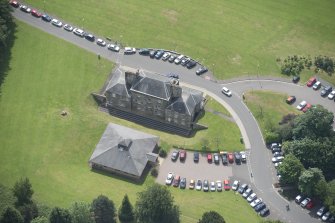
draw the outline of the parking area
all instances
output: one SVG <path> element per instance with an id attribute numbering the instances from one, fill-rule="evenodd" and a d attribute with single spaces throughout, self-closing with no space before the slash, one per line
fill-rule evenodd
<path id="1" fill-rule="evenodd" d="M 245 178 L 245 175 L 247 175 L 247 167 L 245 163 L 238 164 L 234 163 L 230 163 L 227 165 L 223 165 L 221 160 L 217 165 L 213 162 L 209 163 L 207 160 L 207 153 L 200 153 L 199 162 L 193 162 L 193 152 L 188 152 L 185 161 L 181 162 L 178 158 L 175 162 L 171 160 L 171 155 L 173 151 L 171 151 L 165 159 L 162 159 L 159 168 L 159 174 L 156 180 L 159 184 L 164 184 L 167 176 L 169 172 L 172 172 L 175 176 L 178 175 L 187 179 L 187 184 L 191 179 L 196 180 L 198 179 L 203 180 L 214 181 L 228 179 L 231 181 L 235 179 Z M 244 177 L 240 176 L 233 176 L 233 172 L 236 173 L 242 173 Z"/>

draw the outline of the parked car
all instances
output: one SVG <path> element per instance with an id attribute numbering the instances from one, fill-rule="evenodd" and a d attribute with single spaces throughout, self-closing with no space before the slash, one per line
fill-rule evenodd
<path id="1" fill-rule="evenodd" d="M 276 148 L 281 148 L 282 147 L 281 143 L 272 143 L 270 146 L 271 149 Z"/>
<path id="2" fill-rule="evenodd" d="M 51 22 L 52 18 L 48 15 L 47 14 L 43 14 L 42 17 L 41 17 L 43 21 L 47 22 Z"/>
<path id="3" fill-rule="evenodd" d="M 244 192 L 248 187 L 248 185 L 247 184 L 243 184 L 241 185 L 240 185 L 237 191 L 241 194 L 245 193 Z"/>
<path id="4" fill-rule="evenodd" d="M 66 24 L 63 26 L 64 30 L 71 32 L 73 31 L 73 27 L 71 25 L 67 24 Z"/>
<path id="5" fill-rule="evenodd" d="M 214 181 L 211 181 L 210 186 L 210 190 L 211 192 L 215 192 L 216 190 L 216 185 Z"/>
<path id="6" fill-rule="evenodd" d="M 328 210 L 322 217 L 322 219 L 321 217 L 322 221 L 328 221 L 329 217 L 330 219 L 331 214 Z"/>
<path id="7" fill-rule="evenodd" d="M 204 180 L 203 183 L 203 190 L 204 192 L 208 192 L 209 190 L 209 184 L 208 180 Z"/>
<path id="8" fill-rule="evenodd" d="M 272 149 L 272 153 L 279 152 L 281 152 L 281 148 L 279 147 L 275 147 L 273 148 Z"/>
<path id="9" fill-rule="evenodd" d="M 333 100 L 335 97 L 335 90 L 334 90 L 328 95 L 328 99 Z"/>
<path id="10" fill-rule="evenodd" d="M 29 13 L 31 12 L 31 8 L 29 8 L 29 7 L 25 5 L 21 5 L 20 8 L 20 10 L 24 12 Z"/>
<path id="11" fill-rule="evenodd" d="M 257 198 L 257 199 L 250 203 L 250 206 L 253 208 L 258 204 L 263 201 L 262 200 L 261 198 Z"/>
<path id="12" fill-rule="evenodd" d="M 186 187 L 187 181 L 186 183 L 186 178 L 184 177 L 185 178 L 181 178 L 180 183 L 180 187 L 181 189 L 185 189 Z"/>
<path id="13" fill-rule="evenodd" d="M 197 63 L 193 60 L 191 60 L 187 63 L 186 67 L 189 69 L 191 69 L 196 66 Z"/>
<path id="14" fill-rule="evenodd" d="M 106 42 L 103 40 L 99 38 L 98 38 L 96 42 L 97 44 L 98 45 L 104 47 L 106 46 Z"/>
<path id="15" fill-rule="evenodd" d="M 233 96 L 232 95 L 231 91 L 227 88 L 225 87 L 223 87 L 221 91 L 222 91 L 222 93 L 229 97 Z"/>
<path id="16" fill-rule="evenodd" d="M 139 54 L 141 55 L 148 56 L 150 54 L 150 50 L 145 48 L 143 48 L 139 50 Z"/>
<path id="17" fill-rule="evenodd" d="M 179 55 L 174 61 L 175 64 L 180 64 L 182 60 L 184 57 L 184 55 Z"/>
<path id="18" fill-rule="evenodd" d="M 284 155 L 280 152 L 275 152 L 274 154 L 273 152 L 273 157 L 283 156 Z"/>
<path id="19" fill-rule="evenodd" d="M 316 78 L 317 77 L 312 77 L 308 80 L 307 85 L 309 87 L 313 86 L 313 84 L 317 81 Z"/>
<path id="20" fill-rule="evenodd" d="M 246 162 L 246 154 L 243 150 L 242 152 L 240 152 L 241 157 L 241 161 L 244 162 Z"/>
<path id="21" fill-rule="evenodd" d="M 132 47 L 125 47 L 124 50 L 124 54 L 135 54 L 136 53 L 136 49 Z"/>
<path id="22" fill-rule="evenodd" d="M 16 1 L 12 1 L 14 0 L 10 1 L 10 5 L 16 8 L 17 8 L 21 5 Z"/>
<path id="23" fill-rule="evenodd" d="M 328 211 L 326 207 L 324 206 L 322 206 L 317 212 L 317 216 L 321 217 L 322 216 Z"/>
<path id="24" fill-rule="evenodd" d="M 282 163 L 283 162 L 278 162 L 274 164 L 275 168 L 278 168 Z"/>
<path id="25" fill-rule="evenodd" d="M 315 90 L 317 90 L 321 87 L 321 83 L 322 82 L 319 81 L 315 82 L 312 88 Z"/>
<path id="26" fill-rule="evenodd" d="M 150 58 L 155 58 L 155 56 L 157 52 L 157 50 L 151 50 L 149 53 Z"/>
<path id="27" fill-rule="evenodd" d="M 311 104 L 307 103 L 306 106 L 301 110 L 305 113 L 313 106 Z"/>
<path id="28" fill-rule="evenodd" d="M 301 207 L 305 208 L 306 206 L 311 200 L 310 198 L 305 198 L 300 204 Z"/>
<path id="29" fill-rule="evenodd" d="M 256 199 L 257 197 L 256 193 L 254 193 L 250 194 L 247 198 L 247 200 L 249 203 Z"/>
<path id="30" fill-rule="evenodd" d="M 286 99 L 286 103 L 288 104 L 292 104 L 296 101 L 296 97 L 294 96 L 290 96 Z"/>
<path id="31" fill-rule="evenodd" d="M 174 73 L 169 73 L 167 76 L 170 78 L 179 79 L 179 75 Z"/>
<path id="32" fill-rule="evenodd" d="M 165 52 L 162 57 L 163 62 L 164 61 L 167 61 L 171 55 L 171 53 L 167 52 Z"/>
<path id="33" fill-rule="evenodd" d="M 234 162 L 234 158 L 233 153 L 228 153 L 228 160 L 231 164 L 232 163 Z"/>
<path id="34" fill-rule="evenodd" d="M 83 37 L 85 33 L 84 32 L 84 31 L 78 28 L 74 28 L 73 31 L 74 34 L 78 36 Z"/>
<path id="35" fill-rule="evenodd" d="M 240 164 L 241 162 L 241 156 L 239 152 L 234 152 L 234 156 L 235 162 L 236 164 Z"/>
<path id="36" fill-rule="evenodd" d="M 297 195 L 295 199 L 295 201 L 298 205 L 299 204 L 304 200 L 304 197 L 301 195 Z"/>
<path id="37" fill-rule="evenodd" d="M 284 158 L 283 156 L 279 156 L 277 157 L 273 157 L 272 160 L 273 163 L 281 162 Z"/>
<path id="38" fill-rule="evenodd" d="M 307 104 L 307 102 L 306 101 L 302 101 L 302 103 L 301 101 L 297 107 L 295 107 L 299 110 L 302 110 Z"/>
<path id="39" fill-rule="evenodd" d="M 230 190 L 231 186 L 230 187 L 230 183 L 228 179 L 227 179 L 223 181 L 224 186 L 224 190 Z"/>
<path id="40" fill-rule="evenodd" d="M 251 194 L 253 191 L 249 186 L 248 189 L 246 189 L 242 195 L 244 199 L 245 198 L 246 199 L 250 194 L 251 196 Z"/>
<path id="41" fill-rule="evenodd" d="M 176 58 L 176 56 L 175 55 L 171 55 L 168 60 L 170 63 L 173 63 Z"/>
<path id="42" fill-rule="evenodd" d="M 203 66 L 199 68 L 196 72 L 197 75 L 200 75 L 207 72 L 209 70 L 205 67 Z"/>
<path id="43" fill-rule="evenodd" d="M 236 191 L 238 189 L 239 185 L 239 181 L 237 180 L 235 180 L 232 185 L 232 190 Z"/>
<path id="44" fill-rule="evenodd" d="M 332 87 L 330 86 L 325 86 L 321 92 L 321 96 L 324 97 L 328 96 L 328 94 L 332 91 Z"/>
<path id="45" fill-rule="evenodd" d="M 42 15 L 43 14 L 39 12 L 35 9 L 32 9 L 31 11 L 31 15 L 35 17 L 40 18 Z"/>
<path id="46" fill-rule="evenodd" d="M 227 152 L 222 152 L 221 156 L 222 158 L 222 162 L 224 165 L 228 164 L 228 156 Z"/>
<path id="47" fill-rule="evenodd" d="M 174 178 L 174 174 L 171 172 L 168 173 L 165 183 L 166 181 L 166 185 L 171 185 Z"/>
<path id="48" fill-rule="evenodd" d="M 180 152 L 180 156 L 179 157 L 180 161 L 185 161 L 186 157 L 186 150 L 181 150 Z"/>
<path id="49" fill-rule="evenodd" d="M 219 179 L 217 182 L 216 180 L 216 185 L 217 191 L 221 192 L 222 190 L 222 183 Z"/>
<path id="50" fill-rule="evenodd" d="M 256 212 L 260 212 L 262 210 L 266 208 L 266 207 L 265 203 L 261 202 L 254 207 L 254 208 Z"/>
<path id="51" fill-rule="evenodd" d="M 189 189 L 194 189 L 195 185 L 195 181 L 192 179 L 191 178 L 189 185 Z"/>
<path id="52" fill-rule="evenodd" d="M 199 178 L 196 183 L 196 190 L 201 190 L 202 188 L 202 182 Z"/>
<path id="53" fill-rule="evenodd" d="M 298 83 L 300 80 L 300 76 L 293 76 L 292 81 L 294 83 Z"/>
<path id="54" fill-rule="evenodd" d="M 174 187 L 178 187 L 180 182 L 180 176 L 177 175 L 174 179 L 173 181 L 173 185 Z"/>
<path id="55" fill-rule="evenodd" d="M 108 49 L 115 52 L 119 52 L 120 51 L 120 47 L 118 45 L 114 44 L 108 44 L 107 47 Z"/>
<path id="56" fill-rule="evenodd" d="M 209 153 L 207 155 L 207 160 L 210 164 L 212 161 L 212 155 L 213 154 Z"/>
<path id="57" fill-rule="evenodd" d="M 51 24 L 52 22 L 52 26 L 53 25 L 60 28 L 61 26 L 62 28 L 63 23 L 60 21 L 56 19 L 52 19 Z"/>
<path id="58" fill-rule="evenodd" d="M 155 58 L 158 59 L 159 59 L 163 56 L 164 52 L 163 50 L 158 50 L 156 54 L 155 53 Z"/>
<path id="59" fill-rule="evenodd" d="M 85 39 L 86 39 L 92 42 L 96 41 L 95 40 L 95 36 L 89 33 L 87 33 L 84 35 Z"/>
<path id="60" fill-rule="evenodd" d="M 269 215 L 270 211 L 266 206 L 264 209 L 259 212 L 260 216 L 264 217 L 268 215 Z"/>
<path id="61" fill-rule="evenodd" d="M 179 155 L 179 151 L 178 150 L 174 150 L 172 153 L 171 158 L 172 161 L 176 161 L 178 159 Z"/>
<path id="62" fill-rule="evenodd" d="M 199 152 L 194 152 L 194 160 L 193 158 L 194 162 L 199 162 Z"/>
<path id="63" fill-rule="evenodd" d="M 214 153 L 213 156 L 214 162 L 215 164 L 219 164 L 219 154 L 218 153 Z"/>
<path id="64" fill-rule="evenodd" d="M 189 62 L 191 59 L 189 57 L 185 57 L 181 60 L 181 64 L 182 66 L 186 66 Z"/>

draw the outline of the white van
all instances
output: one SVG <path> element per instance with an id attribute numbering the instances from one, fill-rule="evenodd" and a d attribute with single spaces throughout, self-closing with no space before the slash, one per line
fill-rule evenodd
<path id="1" fill-rule="evenodd" d="M 175 64 L 180 64 L 182 59 L 183 59 L 184 55 L 181 55 L 177 57 L 174 61 Z"/>

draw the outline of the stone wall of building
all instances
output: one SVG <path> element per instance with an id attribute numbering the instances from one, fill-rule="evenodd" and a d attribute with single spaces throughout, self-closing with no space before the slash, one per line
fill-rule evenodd
<path id="1" fill-rule="evenodd" d="M 114 93 L 108 92 L 106 92 L 107 104 L 109 106 L 115 107 L 123 110 L 127 110 L 131 111 L 132 110 L 131 101 L 131 97 L 128 97 Z"/>

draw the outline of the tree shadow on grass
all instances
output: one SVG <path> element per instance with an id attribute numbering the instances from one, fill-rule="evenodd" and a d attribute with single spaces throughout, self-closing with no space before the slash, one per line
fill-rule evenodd
<path id="1" fill-rule="evenodd" d="M 12 58 L 12 56 L 11 51 L 14 44 L 16 38 L 17 26 L 14 21 L 13 22 L 9 24 L 8 28 L 10 29 L 10 33 L 5 47 L 0 44 L 0 97 L 1 95 L 2 84 L 4 83 L 6 77 L 11 69 L 9 65 Z"/>

